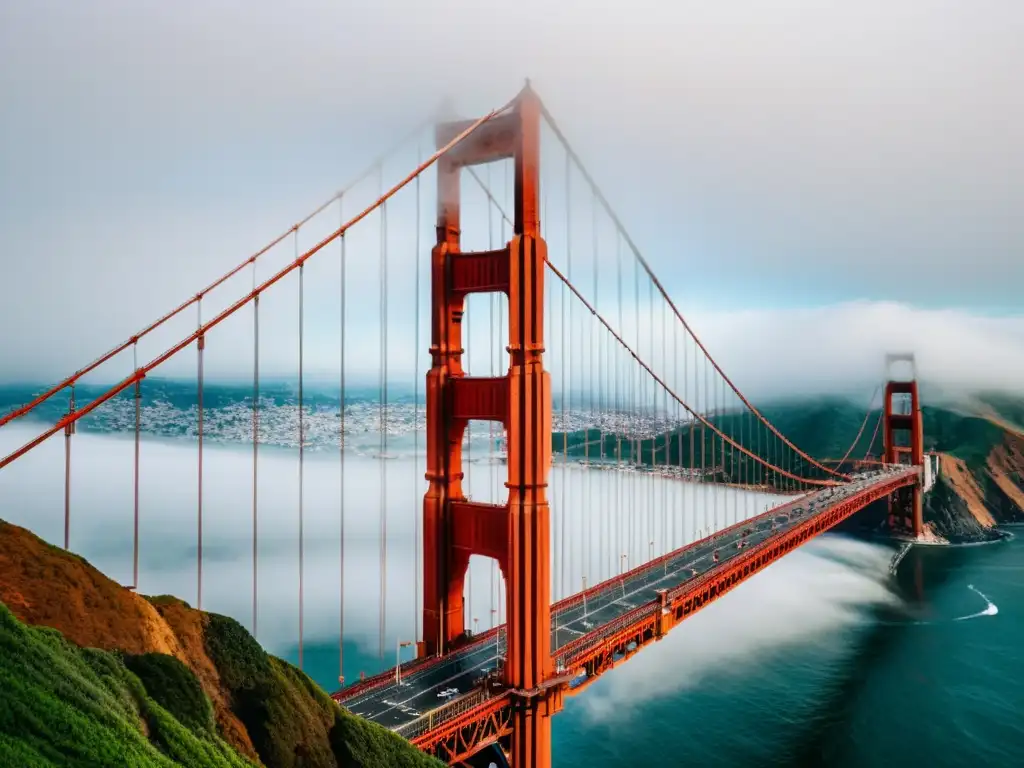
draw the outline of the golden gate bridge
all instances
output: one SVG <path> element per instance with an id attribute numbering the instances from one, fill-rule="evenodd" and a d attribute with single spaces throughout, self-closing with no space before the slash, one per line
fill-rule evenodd
<path id="1" fill-rule="evenodd" d="M 450 764 L 474 765 L 497 754 L 519 767 L 550 765 L 550 720 L 572 696 L 759 570 L 874 502 L 887 499 L 889 530 L 909 540 L 922 535 L 923 435 L 916 380 L 880 382 L 885 402 L 864 456 L 853 455 L 867 429 L 871 407 L 842 459 L 814 459 L 781 433 L 727 376 L 677 307 L 550 113 L 529 84 L 512 101 L 480 118 L 435 124 L 431 151 L 387 189 L 380 158 L 356 181 L 377 178 L 380 194 L 353 215 L 343 213 L 354 186 L 346 187 L 217 280 L 72 375 L 0 418 L 0 428 L 26 417 L 26 426 L 48 401 L 67 398 L 68 411 L 0 458 L 2 472 L 17 472 L 17 462 L 51 437 L 64 436 L 64 542 L 71 548 L 73 447 L 76 423 L 120 399 L 133 403 L 133 589 L 139 590 L 140 447 L 143 442 L 142 393 L 152 375 L 187 355 L 196 355 L 196 605 L 203 608 L 204 457 L 208 339 L 245 310 L 252 320 L 252 400 L 246 428 L 251 445 L 252 633 L 259 632 L 259 579 L 261 399 L 261 302 L 291 286 L 297 293 L 297 401 L 298 664 L 304 666 L 305 548 L 304 455 L 311 446 L 305 385 L 307 264 L 330 260 L 339 266 L 337 470 L 339 485 L 339 704 L 392 730 Z M 387 461 L 397 410 L 389 370 L 392 315 L 395 270 L 415 283 L 415 343 L 419 344 L 421 315 L 430 334 L 430 367 L 413 371 L 413 453 L 425 456 L 423 499 L 409 515 L 416 551 L 412 639 L 396 644 L 415 647 L 415 658 L 358 682 L 344 680 L 346 517 L 346 454 L 352 439 L 348 370 L 366 355 L 369 333 L 355 323 L 347 305 L 378 308 L 379 368 L 375 455 L 380 465 L 379 656 L 386 657 L 388 582 Z M 731 496 L 702 509 L 699 524 L 681 518 L 676 496 L 642 481 L 647 475 L 668 482 L 727 487 Z M 487 422 L 488 452 L 498 452 L 506 478 L 492 483 L 487 500 L 470 496 L 474 423 Z M 471 556 L 491 559 L 491 628 L 479 633 L 467 591 Z M 139 347 L 188 311 L 196 311 L 196 326 L 148 361 L 139 363 Z M 131 373 L 95 397 L 76 399 L 76 384 L 131 354 Z M 435 190 L 436 238 L 428 259 L 420 237 L 424 193 Z M 482 192 L 487 225 L 474 231 L 463 183 Z M 292 251 L 284 266 L 259 281 L 256 268 L 291 240 Z M 380 276 L 376 296 L 349 286 L 369 263 Z M 299 236 L 334 214 L 336 225 L 303 250 Z M 583 484 L 551 483 L 552 468 L 586 472 Z M 395 233 L 404 218 L 388 211 L 415 212 L 415 235 Z M 751 490 L 773 493 L 782 503 L 762 509 Z M 484 354 L 469 339 L 487 320 Z M 356 235 L 377 232 L 376 248 L 360 246 Z M 568 528 L 568 509 L 580 510 L 581 531 Z M 210 314 L 215 292 L 237 291 Z M 395 262 L 398 240 L 413 261 Z M 880 460 L 870 458 L 881 435 Z"/>

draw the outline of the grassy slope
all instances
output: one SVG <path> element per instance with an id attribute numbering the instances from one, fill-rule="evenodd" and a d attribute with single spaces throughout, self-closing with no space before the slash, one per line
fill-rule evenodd
<path id="1" fill-rule="evenodd" d="M 208 724 L 194 722 L 187 727 L 153 699 L 139 678 L 130 672 L 117 654 L 74 646 L 55 630 L 27 626 L 18 621 L 4 605 L 0 603 L 0 766 L 83 766 L 130 765 L 142 768 L 180 765 L 228 767 L 252 765 L 213 733 Z M 191 675 L 181 662 L 173 674 L 181 680 Z"/>
<path id="2" fill-rule="evenodd" d="M 80 558 L 48 545 L 23 529 L 0 522 L 0 765 L 244 766 L 261 763 L 272 768 L 354 766 L 416 767 L 441 765 L 394 734 L 344 712 L 300 670 L 268 654 L 238 623 L 227 617 L 195 611 L 173 597 L 141 598 L 113 583 Z M 105 650 L 82 647 L 101 644 Z"/>

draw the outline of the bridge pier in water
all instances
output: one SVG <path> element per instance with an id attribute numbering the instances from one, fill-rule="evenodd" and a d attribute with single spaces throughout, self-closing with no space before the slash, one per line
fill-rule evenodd
<path id="1" fill-rule="evenodd" d="M 550 765 L 550 717 L 561 706 L 559 687 L 545 685 L 552 676 L 550 600 L 550 510 L 546 494 L 551 460 L 551 391 L 549 375 L 543 368 L 544 334 L 544 291 L 546 247 L 539 230 L 540 101 L 527 86 L 509 112 L 490 121 L 438 161 L 437 243 L 432 251 L 432 366 L 426 380 L 427 479 L 430 485 L 424 499 L 424 589 L 423 634 L 419 655 L 444 655 L 465 640 L 463 588 L 470 557 L 476 553 L 496 560 L 506 581 L 507 644 L 503 683 L 512 691 L 511 765 L 515 768 L 543 768 Z M 460 174 L 464 167 L 512 158 L 515 177 L 515 219 L 512 239 L 503 249 L 463 254 L 460 249 Z M 468 294 L 505 292 L 509 300 L 508 372 L 502 377 L 471 377 L 463 368 L 462 319 Z M 500 421 L 507 433 L 508 500 L 505 506 L 467 501 L 462 486 L 462 440 L 470 420 Z M 438 125 L 435 137 L 440 148 L 465 129 L 469 121 Z"/>

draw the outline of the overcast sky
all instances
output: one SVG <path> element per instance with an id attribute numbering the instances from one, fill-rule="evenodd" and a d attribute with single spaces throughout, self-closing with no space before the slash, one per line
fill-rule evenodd
<path id="1" fill-rule="evenodd" d="M 100 0 L 0 0 L 0 377 L 45 379 L 75 369 L 178 302 L 299 219 L 449 96 L 461 114 L 476 115 L 507 100 L 530 76 L 656 270 L 742 387 L 775 377 L 755 342 L 759 333 L 789 342 L 780 347 L 793 364 L 816 361 L 822 389 L 891 347 L 918 349 L 924 370 L 940 378 L 972 378 L 1024 390 L 1024 181 L 1024 5 L 1016 0 L 694 2 L 569 0 L 500 4 L 475 0 L 324 2 Z M 415 247 L 410 225 L 414 204 L 393 213 L 389 238 L 407 251 Z M 311 337 L 333 351 L 337 326 L 328 310 L 307 318 Z M 313 351 L 308 362 L 328 370 L 332 357 Z M 843 352 L 842 334 L 854 334 L 855 355 Z M 281 366 L 293 357 L 282 334 Z M 375 320 L 355 311 L 351 327 Z M 251 315 L 235 331 L 249 333 Z"/>

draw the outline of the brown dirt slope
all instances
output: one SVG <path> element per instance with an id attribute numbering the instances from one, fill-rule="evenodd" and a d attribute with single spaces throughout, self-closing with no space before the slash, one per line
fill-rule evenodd
<path id="1" fill-rule="evenodd" d="M 1000 524 L 1024 522 L 1024 434 L 1003 424 L 999 424 L 1002 429 L 1001 438 L 986 446 L 974 461 L 960 459 L 946 453 L 940 454 L 940 481 L 946 485 L 953 495 L 947 498 L 944 524 L 955 527 L 956 516 L 968 514 L 985 529 L 993 529 Z M 978 535 L 989 536 L 978 530 Z"/>
<path id="2" fill-rule="evenodd" d="M 1008 432 L 1002 445 L 997 446 L 990 454 L 987 461 L 987 469 L 992 480 L 1009 501 L 1024 512 L 1024 436 L 1014 432 Z"/>
<path id="3" fill-rule="evenodd" d="M 255 760 L 256 754 L 246 729 L 231 710 L 229 698 L 221 684 L 217 669 L 206 653 L 203 632 L 207 616 L 174 599 L 158 598 L 153 604 L 109 579 L 81 558 L 44 542 L 26 530 L 0 520 L 0 599 L 18 619 L 27 624 L 52 627 L 79 646 L 122 651 L 133 655 L 154 652 L 175 656 L 189 667 L 196 676 L 213 705 L 217 724 L 222 737 L 239 752 Z"/>
<path id="4" fill-rule="evenodd" d="M 218 734 L 232 748 L 255 764 L 275 768 L 439 768 L 443 765 L 393 733 L 357 717 L 340 708 L 300 670 L 268 654 L 242 626 L 229 617 L 200 612 L 172 597 L 143 598 L 111 581 L 81 558 L 49 545 L 24 529 L 0 521 L 0 600 L 21 622 L 55 628 L 76 645 L 123 653 L 125 674 L 135 673 L 148 694 L 181 715 L 194 714 L 188 691 L 176 684 L 157 654 L 173 655 L 190 669 L 193 695 L 196 681 L 211 703 Z M 0 748 L 4 734 L 0 727 Z"/>
<path id="5" fill-rule="evenodd" d="M 137 654 L 155 652 L 173 655 L 184 660 L 178 638 L 152 605 L 109 579 L 80 558 L 48 544 L 22 528 L 0 521 L 0 598 L 18 619 L 28 624 L 53 627 L 77 645 Z"/>
<path id="6" fill-rule="evenodd" d="M 239 752 L 256 761 L 258 757 L 246 728 L 232 710 L 231 696 L 222 682 L 220 673 L 206 651 L 205 630 L 208 620 L 207 615 L 191 608 L 183 602 L 172 597 L 163 596 L 151 599 L 159 614 L 173 631 L 179 642 L 182 660 L 188 665 L 211 701 L 220 735 Z"/>
<path id="7" fill-rule="evenodd" d="M 955 458 L 947 454 L 941 454 L 940 459 L 940 474 L 949 484 L 957 495 L 962 499 L 970 513 L 983 526 L 990 527 L 995 526 L 996 522 L 985 503 L 985 494 L 963 460 Z"/>

